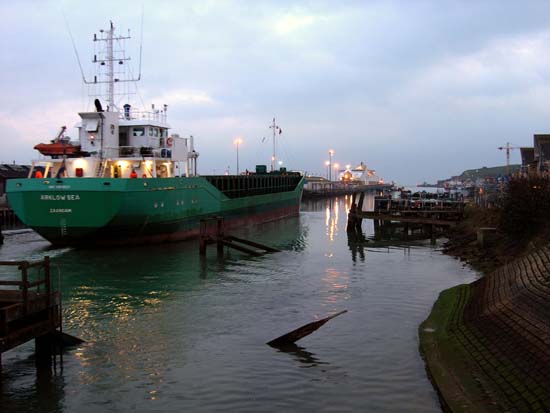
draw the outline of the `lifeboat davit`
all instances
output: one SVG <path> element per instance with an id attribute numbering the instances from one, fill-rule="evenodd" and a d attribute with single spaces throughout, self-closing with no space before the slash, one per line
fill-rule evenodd
<path id="1" fill-rule="evenodd" d="M 69 143 L 57 142 L 46 144 L 42 143 L 33 147 L 37 150 L 43 155 L 50 156 L 61 156 L 65 155 L 69 156 L 74 155 L 80 153 L 80 145 L 73 145 Z"/>

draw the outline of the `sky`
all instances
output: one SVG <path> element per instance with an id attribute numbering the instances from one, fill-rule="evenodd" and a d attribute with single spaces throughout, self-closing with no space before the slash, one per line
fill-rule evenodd
<path id="1" fill-rule="evenodd" d="M 75 137 L 79 111 L 93 110 L 71 41 L 71 33 L 86 75 L 92 74 L 93 34 L 113 23 L 121 35 L 131 31 L 128 51 L 135 74 L 139 71 L 139 48 L 142 43 L 142 74 L 134 100 L 147 106 L 167 104 L 171 131 L 185 137 L 193 134 L 199 155 L 198 167 L 201 174 L 236 172 L 236 137 L 243 139 L 238 152 L 240 169 L 254 170 L 256 164 L 269 164 L 272 150 L 270 125 L 274 116 L 283 133 L 277 137 L 277 156 L 286 168 L 325 176 L 329 149 L 334 150 L 333 163 L 357 165 L 362 161 L 386 180 L 408 185 L 451 177 L 466 169 L 506 164 L 505 152 L 497 149 L 510 142 L 512 147 L 532 146 L 534 133 L 550 133 L 550 1 L 322 1 L 259 0 L 237 1 L 209 0 L 103 1 L 0 0 L 0 45 L 0 126 L 1 130 L 0 163 L 29 164 L 38 154 L 33 145 L 51 140 L 63 124 L 69 126 L 68 134 Z M 520 162 L 519 149 L 512 149 L 512 163 Z"/>

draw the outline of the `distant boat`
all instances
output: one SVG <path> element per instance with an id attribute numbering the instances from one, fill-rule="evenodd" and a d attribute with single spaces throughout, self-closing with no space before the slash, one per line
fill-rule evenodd
<path id="1" fill-rule="evenodd" d="M 115 86 L 125 81 L 140 80 L 115 78 L 129 58 L 122 52 L 115 56 L 114 43 L 120 44 L 130 36 L 115 36 L 115 28 L 111 22 L 110 28 L 94 36 L 94 41 L 104 45 L 106 49 L 95 55 L 93 60 L 100 69 L 91 84 L 107 86 L 107 107 L 103 108 L 99 100 L 95 98 L 95 111 L 80 113 L 78 142 L 73 144 L 64 136 L 65 126 L 51 143 L 34 146 L 45 158 L 33 162 L 27 179 L 9 179 L 7 185 L 7 192 L 10 204 L 22 222 L 56 245 L 111 245 L 161 242 L 179 240 L 198 236 L 200 219 L 215 216 L 223 217 L 228 227 L 298 215 L 304 180 L 300 173 L 288 172 L 283 168 L 267 172 L 265 165 L 259 165 L 255 172 L 238 175 L 203 176 L 197 175 L 197 160 L 200 154 L 194 150 L 194 137 L 184 138 L 169 132 L 166 104 L 160 111 L 153 106 L 150 111 L 135 111 L 127 102 L 120 111 L 115 101 Z M 273 127 L 274 136 L 281 129 Z"/>

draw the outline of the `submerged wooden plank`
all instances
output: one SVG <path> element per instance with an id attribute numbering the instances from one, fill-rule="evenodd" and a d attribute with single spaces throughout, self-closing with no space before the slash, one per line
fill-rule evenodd
<path id="1" fill-rule="evenodd" d="M 320 320 L 315 321 L 307 324 L 277 338 L 268 342 L 267 344 L 273 347 L 279 347 L 288 345 L 294 343 L 304 337 L 312 333 L 318 329 L 330 320 L 338 316 L 347 312 L 347 310 L 343 310 L 335 314 Z"/>
<path id="2" fill-rule="evenodd" d="M 266 245 L 233 236 L 229 235 L 231 236 L 224 237 L 227 239 L 238 242 L 243 244 L 252 246 L 270 252 L 279 252 L 281 251 L 277 249 Z"/>

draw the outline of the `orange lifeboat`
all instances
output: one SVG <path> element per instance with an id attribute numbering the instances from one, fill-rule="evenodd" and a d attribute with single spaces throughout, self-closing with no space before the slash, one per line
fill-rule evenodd
<path id="1" fill-rule="evenodd" d="M 81 149 L 80 145 L 72 145 L 70 142 L 70 138 L 63 136 L 67 128 L 66 126 L 62 126 L 55 139 L 54 139 L 48 144 L 41 143 L 33 147 L 37 150 L 43 155 L 55 157 L 62 156 L 73 156 L 79 154 Z"/>
<path id="2" fill-rule="evenodd" d="M 65 155 L 69 156 L 74 155 L 80 152 L 80 146 L 69 144 L 71 143 L 55 142 L 47 144 L 41 143 L 33 147 L 37 150 L 43 155 L 50 156 L 61 156 Z"/>

